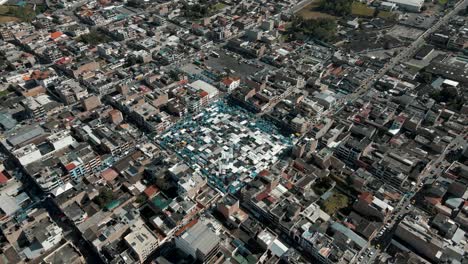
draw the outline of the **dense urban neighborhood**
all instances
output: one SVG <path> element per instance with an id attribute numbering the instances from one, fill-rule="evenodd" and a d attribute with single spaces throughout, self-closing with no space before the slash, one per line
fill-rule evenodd
<path id="1" fill-rule="evenodd" d="M 148 263 L 161 264 L 244 264 L 359 263 L 420 264 L 429 263 L 468 264 L 468 0 L 32 0 L 0 0 L 0 264 L 34 263 L 59 264 L 103 263 L 116 264 Z"/>

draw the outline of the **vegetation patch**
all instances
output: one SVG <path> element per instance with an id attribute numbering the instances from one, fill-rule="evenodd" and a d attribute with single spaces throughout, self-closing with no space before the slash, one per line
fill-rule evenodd
<path id="1" fill-rule="evenodd" d="M 115 198 L 114 195 L 113 191 L 110 189 L 106 188 L 102 190 L 101 190 L 99 194 L 94 200 L 95 203 L 101 208 L 103 208 L 108 204 Z"/>
<path id="2" fill-rule="evenodd" d="M 375 13 L 375 9 L 371 8 L 365 4 L 363 3 L 357 2 L 353 2 L 352 5 L 352 15 L 360 17 L 373 17 Z"/>
<path id="3" fill-rule="evenodd" d="M 330 41 L 334 39 L 336 35 L 337 28 L 337 24 L 335 20 L 330 18 L 310 19 L 306 20 L 299 16 L 296 16 L 293 20 L 290 26 L 289 31 L 291 35 L 295 38 L 307 38 L 316 39 L 322 41 Z"/>
<path id="4" fill-rule="evenodd" d="M 318 9 L 323 12 L 336 16 L 340 16 L 341 17 L 349 15 L 352 13 L 353 0 L 321 0 L 319 3 Z"/>
<path id="5" fill-rule="evenodd" d="M 390 19 L 395 17 L 395 14 L 391 12 L 387 11 L 379 11 L 377 17 L 385 19 Z"/>
<path id="6" fill-rule="evenodd" d="M 103 43 L 109 42 L 113 40 L 112 39 L 103 33 L 100 32 L 96 30 L 91 30 L 90 33 L 81 35 L 77 40 L 93 46 Z"/>
<path id="7" fill-rule="evenodd" d="M 333 18 L 335 17 L 331 15 L 320 11 L 319 8 L 320 1 L 319 0 L 315 0 L 309 4 L 305 6 L 298 12 L 297 11 L 297 15 L 307 20 L 308 19 L 329 18 Z"/>
<path id="8" fill-rule="evenodd" d="M 337 193 L 333 193 L 328 199 L 324 201 L 322 205 L 323 209 L 326 213 L 330 215 L 334 215 L 340 210 L 347 207 L 349 202 L 349 200 L 347 196 L 343 194 Z"/>
<path id="9" fill-rule="evenodd" d="M 12 21 L 21 21 L 30 22 L 34 19 L 36 15 L 41 13 L 45 11 L 46 7 L 42 5 L 36 5 L 35 11 L 32 5 L 19 6 L 13 5 L 1 5 L 0 8 L 0 23 L 4 23 Z"/>

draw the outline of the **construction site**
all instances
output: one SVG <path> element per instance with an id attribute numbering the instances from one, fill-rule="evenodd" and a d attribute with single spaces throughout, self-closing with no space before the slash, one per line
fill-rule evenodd
<path id="1" fill-rule="evenodd" d="M 208 183 L 220 191 L 233 193 L 242 187 L 244 183 L 254 179 L 261 171 L 266 169 L 276 162 L 281 154 L 293 144 L 293 139 L 281 134 L 278 128 L 271 123 L 237 106 L 230 105 L 222 101 L 218 101 L 197 114 L 185 118 L 159 137 L 159 143 L 165 149 L 173 151 L 193 169 L 200 172 L 207 177 Z"/>

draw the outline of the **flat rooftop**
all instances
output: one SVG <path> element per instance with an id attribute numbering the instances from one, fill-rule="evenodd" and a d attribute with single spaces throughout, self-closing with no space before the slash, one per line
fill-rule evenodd
<path id="1" fill-rule="evenodd" d="M 71 244 L 67 243 L 62 246 L 56 250 L 54 251 L 44 259 L 44 262 L 50 264 L 66 264 L 64 263 L 78 264 L 85 263 L 84 259 L 81 255 Z"/>

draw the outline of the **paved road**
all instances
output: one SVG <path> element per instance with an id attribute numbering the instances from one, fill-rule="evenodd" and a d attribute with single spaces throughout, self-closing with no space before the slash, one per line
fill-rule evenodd
<path id="1" fill-rule="evenodd" d="M 300 2 L 293 7 L 288 10 L 289 11 L 287 12 L 296 13 L 306 6 L 307 5 L 313 2 L 313 0 L 304 0 Z"/>

